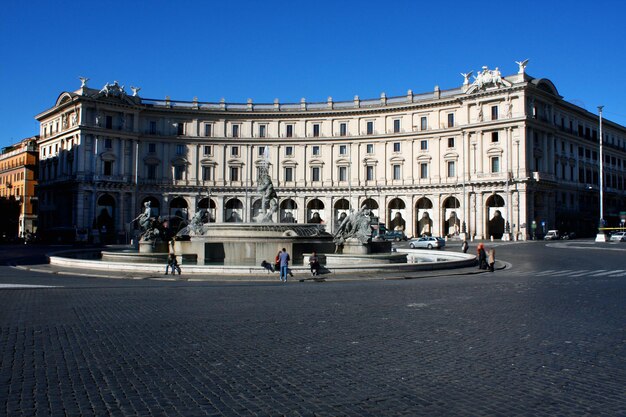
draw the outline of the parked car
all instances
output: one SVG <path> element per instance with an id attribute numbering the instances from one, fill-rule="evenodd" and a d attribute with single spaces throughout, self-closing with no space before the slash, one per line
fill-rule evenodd
<path id="1" fill-rule="evenodd" d="M 408 239 L 404 232 L 400 231 L 395 231 L 387 230 L 383 236 L 382 235 L 383 239 L 388 241 L 391 240 L 398 242 L 396 241 L 406 240 Z"/>
<path id="2" fill-rule="evenodd" d="M 556 240 L 560 239 L 560 236 L 558 230 L 548 230 L 548 231 L 544 237 L 544 240 Z"/>
<path id="3" fill-rule="evenodd" d="M 617 232 L 612 234 L 610 238 L 610 241 L 626 242 L 626 232 L 622 232 Z"/>
<path id="4" fill-rule="evenodd" d="M 409 247 L 414 249 L 415 248 L 422 248 L 431 249 L 436 248 L 440 249 L 445 247 L 445 240 L 440 237 L 421 237 L 419 238 L 411 239 L 409 243 Z"/>

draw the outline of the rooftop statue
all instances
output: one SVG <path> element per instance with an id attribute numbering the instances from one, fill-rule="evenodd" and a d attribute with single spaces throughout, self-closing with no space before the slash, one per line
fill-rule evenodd
<path id="1" fill-rule="evenodd" d="M 525 59 L 527 60 L 519 61 L 515 61 L 516 64 L 518 64 L 518 74 L 523 74 L 525 73 L 525 69 L 529 61 L 529 59 Z"/>
<path id="2" fill-rule="evenodd" d="M 470 78 L 473 73 L 473 71 L 471 71 L 467 73 L 462 73 L 460 74 L 464 77 L 464 81 L 463 85 L 465 86 L 470 84 Z"/>
<path id="3" fill-rule="evenodd" d="M 100 90 L 100 94 L 104 95 L 107 97 L 121 97 L 126 95 L 126 93 L 124 89 L 124 86 L 120 86 L 118 82 L 119 81 L 114 81 L 113 85 L 108 83 Z"/>
<path id="4" fill-rule="evenodd" d="M 496 86 L 503 86 L 505 85 L 501 77 L 501 73 L 497 67 L 495 70 L 489 70 L 487 66 L 483 66 L 482 71 L 478 73 L 475 77 L 474 83 L 478 86 L 479 89 L 489 84 L 492 84 Z"/>

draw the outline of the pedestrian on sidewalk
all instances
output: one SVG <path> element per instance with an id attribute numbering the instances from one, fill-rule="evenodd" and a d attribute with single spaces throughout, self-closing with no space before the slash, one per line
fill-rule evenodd
<path id="1" fill-rule="evenodd" d="M 468 245 L 467 240 L 463 240 L 462 246 L 461 246 L 463 253 L 467 253 L 469 247 L 469 243 Z"/>
<path id="2" fill-rule="evenodd" d="M 488 252 L 488 260 L 489 270 L 490 272 L 494 272 L 495 266 L 495 250 L 494 248 L 490 248 Z"/>
<path id="3" fill-rule="evenodd" d="M 168 255 L 167 264 L 166 268 L 165 275 L 168 275 L 169 268 L 171 268 L 171 274 L 174 276 L 177 270 L 180 276 L 181 274 L 181 269 L 177 261 L 175 250 L 175 242 L 173 238 L 168 245 Z"/>
<path id="4" fill-rule="evenodd" d="M 479 243 L 477 247 L 478 268 L 482 270 L 487 269 L 488 266 L 487 263 L 485 248 L 483 243 Z"/>
<path id="5" fill-rule="evenodd" d="M 289 265 L 290 257 L 286 249 L 287 248 L 282 248 L 281 252 L 278 255 L 280 267 L 280 276 L 281 282 L 287 282 L 287 276 L 289 272 L 288 265 Z"/>
<path id="6" fill-rule="evenodd" d="M 178 274 L 181 275 L 181 269 L 177 261 L 176 256 L 175 254 L 172 253 L 168 254 L 168 259 L 166 268 L 165 275 L 168 275 L 168 271 L 171 266 L 171 275 L 175 275 L 176 271 L 178 271 Z"/>
<path id="7" fill-rule="evenodd" d="M 282 252 L 280 249 L 275 258 L 274 266 L 274 270 L 278 272 L 280 272 L 280 256 Z"/>
<path id="8" fill-rule="evenodd" d="M 309 263 L 311 272 L 313 276 L 315 276 L 319 275 L 319 271 L 320 267 L 319 258 L 316 253 L 314 250 L 309 258 Z"/>

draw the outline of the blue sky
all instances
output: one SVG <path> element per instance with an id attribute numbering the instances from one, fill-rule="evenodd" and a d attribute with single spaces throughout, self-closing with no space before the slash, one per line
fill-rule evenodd
<path id="1" fill-rule="evenodd" d="M 79 89 L 79 76 L 90 77 L 89 87 L 99 88 L 117 79 L 124 86 L 140 86 L 142 97 L 187 100 L 215 101 L 244 102 L 250 97 L 256 102 L 295 102 L 306 96 L 307 101 L 351 100 L 355 94 L 363 98 L 377 98 L 383 90 L 389 96 L 431 91 L 436 84 L 445 90 L 463 84 L 459 73 L 497 65 L 505 76 L 517 72 L 516 60 L 530 59 L 527 74 L 552 80 L 563 97 L 596 114 L 598 105 L 604 105 L 604 117 L 626 126 L 626 26 L 623 21 L 626 7 L 621 1 L 458 1 L 437 2 L 391 1 L 194 1 L 5 1 L 0 19 L 0 80 L 0 147 L 38 133 L 35 115 L 53 105 L 60 92 Z"/>

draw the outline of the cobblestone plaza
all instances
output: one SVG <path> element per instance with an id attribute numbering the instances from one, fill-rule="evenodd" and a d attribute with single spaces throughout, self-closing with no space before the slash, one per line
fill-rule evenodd
<path id="1" fill-rule="evenodd" d="M 624 278 L 621 247 L 607 244 L 604 251 L 547 248 L 540 242 L 497 247 L 500 260 L 509 261 L 509 269 L 491 274 L 428 277 L 412 280 L 379 280 L 315 283 L 236 283 L 103 279 L 40 274 L 3 267 L 2 283 L 44 285 L 52 287 L 0 289 L 0 415 L 15 416 L 281 416 L 395 415 L 454 416 L 625 416 Z M 595 255 L 582 261 L 571 256 L 571 252 Z"/>

